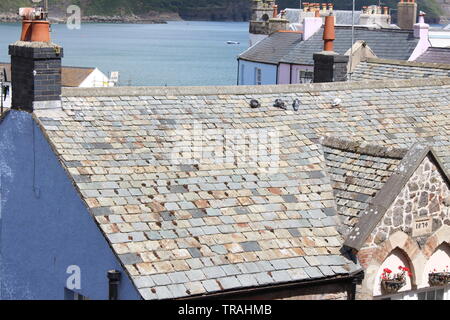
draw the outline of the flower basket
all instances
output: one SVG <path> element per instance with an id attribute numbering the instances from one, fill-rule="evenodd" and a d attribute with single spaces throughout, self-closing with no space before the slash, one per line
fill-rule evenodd
<path id="1" fill-rule="evenodd" d="M 383 289 L 386 294 L 392 294 L 398 292 L 406 283 L 405 279 L 398 280 L 396 279 L 383 279 L 381 283 Z"/>
<path id="2" fill-rule="evenodd" d="M 434 286 L 438 286 L 447 285 L 449 282 L 450 284 L 450 272 L 431 272 L 433 273 L 429 273 L 429 281 L 430 285 Z"/>

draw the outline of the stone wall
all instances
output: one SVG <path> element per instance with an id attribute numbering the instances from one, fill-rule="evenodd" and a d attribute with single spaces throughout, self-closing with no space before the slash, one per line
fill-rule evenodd
<path id="1" fill-rule="evenodd" d="M 376 246 L 383 242 L 391 235 L 397 231 L 402 231 L 417 240 L 419 244 L 423 244 L 428 236 L 440 228 L 443 224 L 450 225 L 450 192 L 449 187 L 444 180 L 436 166 L 429 158 L 425 158 L 423 162 L 418 168 L 400 193 L 398 197 L 387 211 L 379 224 L 372 233 L 367 243 L 367 246 Z M 417 223 L 430 217 L 431 224 L 428 231 L 424 230 L 418 236 L 414 231 Z"/>

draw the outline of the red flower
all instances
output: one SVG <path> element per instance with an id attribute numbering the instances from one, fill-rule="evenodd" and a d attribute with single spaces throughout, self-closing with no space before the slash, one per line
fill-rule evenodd
<path id="1" fill-rule="evenodd" d="M 389 269 L 387 267 L 386 269 L 385 267 L 384 272 L 385 272 L 389 274 L 393 272 Z"/>
<path id="2" fill-rule="evenodd" d="M 410 272 L 408 272 L 408 276 L 411 277 L 412 277 L 412 273 Z"/>
<path id="3" fill-rule="evenodd" d="M 403 271 L 408 272 L 410 272 L 410 269 L 405 267 L 404 266 Z"/>

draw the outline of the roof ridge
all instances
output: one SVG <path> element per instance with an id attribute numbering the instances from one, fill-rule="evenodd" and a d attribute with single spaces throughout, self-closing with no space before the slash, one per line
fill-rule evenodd
<path id="1" fill-rule="evenodd" d="M 377 89 L 386 89 L 437 86 L 450 85 L 450 77 L 437 77 L 435 78 L 398 80 L 398 79 L 380 81 L 376 80 L 352 82 L 317 83 L 313 84 L 273 85 L 245 86 L 189 86 L 167 87 L 121 87 L 99 88 L 62 88 L 62 95 L 69 97 L 84 97 L 115 96 L 119 95 L 130 96 L 147 96 L 152 95 L 163 96 L 167 95 L 178 96 L 219 95 L 232 94 L 236 95 L 259 94 L 276 94 L 298 92 L 320 92 L 350 90 Z"/>
<path id="2" fill-rule="evenodd" d="M 392 28 L 376 28 L 364 26 L 355 26 L 356 31 L 357 30 L 361 30 L 380 31 L 396 32 L 401 33 L 408 33 L 412 34 L 413 32 L 413 30 L 408 30 Z M 335 28 L 338 29 L 348 29 L 352 27 L 351 25 L 336 25 Z"/>
<path id="3" fill-rule="evenodd" d="M 450 70 L 450 64 L 439 63 L 425 62 L 410 61 L 396 60 L 391 59 L 371 58 L 366 58 L 361 61 L 361 62 L 365 62 L 379 64 L 385 64 L 402 66 L 417 67 L 440 69 Z"/>
<path id="4" fill-rule="evenodd" d="M 384 157 L 398 159 L 403 159 L 407 153 L 408 149 L 389 147 L 387 147 L 377 144 L 373 144 L 365 142 L 360 142 L 343 138 L 331 136 L 323 136 L 319 140 L 322 145 L 330 148 L 362 154 L 371 156 Z"/>

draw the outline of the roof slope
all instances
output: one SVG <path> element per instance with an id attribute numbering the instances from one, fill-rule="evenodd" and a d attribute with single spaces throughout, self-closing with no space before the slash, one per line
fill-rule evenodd
<path id="1" fill-rule="evenodd" d="M 86 79 L 95 69 L 95 68 L 72 67 L 71 67 L 63 67 L 62 70 L 62 85 L 65 87 L 79 87 Z"/>
<path id="2" fill-rule="evenodd" d="M 324 163 L 315 144 L 289 124 L 281 124 L 294 112 L 281 112 L 277 109 L 253 110 L 239 97 L 227 97 L 234 100 L 228 103 L 220 97 L 184 96 L 126 96 L 64 98 L 64 111 L 36 111 L 39 120 L 90 209 L 143 296 L 148 299 L 174 298 L 226 290 L 345 274 L 354 269 L 351 262 L 342 257 L 339 251 L 343 241 L 336 229 L 337 217 L 330 181 L 324 172 Z M 266 164 L 260 159 L 256 162 L 241 162 L 240 153 L 229 162 L 223 155 L 233 150 L 215 153 L 233 129 L 239 139 L 255 130 L 275 130 L 279 135 L 280 151 L 277 171 L 273 173 L 266 172 L 265 167 L 274 165 L 273 161 Z M 174 150 L 194 132 L 196 123 L 202 124 L 207 131 L 197 133 L 198 137 L 205 137 L 205 159 L 191 163 L 174 161 Z M 186 143 L 179 152 L 190 153 L 193 147 Z M 238 140 L 241 149 L 248 143 L 246 139 Z"/>
<path id="3" fill-rule="evenodd" d="M 450 78 L 439 79 L 363 82 L 281 86 L 202 87 L 150 88 L 64 89 L 63 111 L 44 110 L 35 112 L 35 116 L 112 246 L 145 298 L 154 299 L 176 297 L 314 278 L 346 273 L 355 268 L 338 253 L 342 243 L 335 226 L 336 216 L 335 203 L 318 137 L 337 136 L 397 147 L 409 147 L 417 141 L 433 144 L 446 165 L 450 165 Z M 277 132 L 281 148 L 273 150 L 280 160 L 278 173 L 264 173 L 267 163 L 242 161 L 239 155 L 230 162 L 214 163 L 213 146 L 219 146 L 227 129 L 241 137 L 257 129 Z M 201 163 L 174 164 L 172 155 L 193 155 L 189 137 L 193 135 L 205 139 L 207 147 Z M 301 101 L 300 111 L 284 110 L 273 107 L 273 101 L 282 98 L 289 105 L 295 97 Z M 251 98 L 260 100 L 262 107 L 255 109 L 248 107 Z M 338 96 L 342 101 L 338 107 L 333 107 L 332 102 Z M 197 123 L 215 131 L 199 131 Z M 238 139 L 240 147 L 252 144 Z"/>
<path id="4" fill-rule="evenodd" d="M 423 63 L 403 61 L 370 58 L 358 64 L 352 74 L 352 81 L 372 80 L 393 79 L 429 78 L 430 77 L 450 77 L 450 64 Z"/>
<path id="5" fill-rule="evenodd" d="M 450 64 L 450 48 L 446 48 L 430 47 L 429 49 L 415 60 L 418 62 L 438 63 L 443 64 Z"/>
<path id="6" fill-rule="evenodd" d="M 362 40 L 371 48 L 378 58 L 402 60 L 408 60 L 418 43 L 418 39 L 413 37 L 413 32 L 409 31 L 394 29 L 371 29 L 363 27 L 355 27 L 355 41 Z M 314 65 L 313 54 L 323 50 L 323 28 L 322 28 L 307 40 L 300 43 L 289 51 L 279 62 L 307 65 Z M 352 45 L 351 38 L 351 27 L 347 26 L 335 26 L 336 39 L 334 42 L 334 51 L 341 54 L 345 54 Z"/>
<path id="7" fill-rule="evenodd" d="M 296 32 L 276 32 L 268 37 L 262 40 L 239 55 L 240 59 L 257 62 L 272 64 L 278 64 L 282 57 L 286 55 L 297 44 L 302 41 L 302 37 L 300 33 Z"/>
<path id="8" fill-rule="evenodd" d="M 370 202 L 373 198 L 382 188 L 391 175 L 394 173 L 407 150 L 403 149 L 395 149 L 382 147 L 375 145 L 365 145 L 338 138 L 327 137 L 323 140 L 322 145 L 336 200 L 338 211 L 344 225 L 343 232 L 345 234 L 357 223 L 360 213 L 367 208 Z"/>

